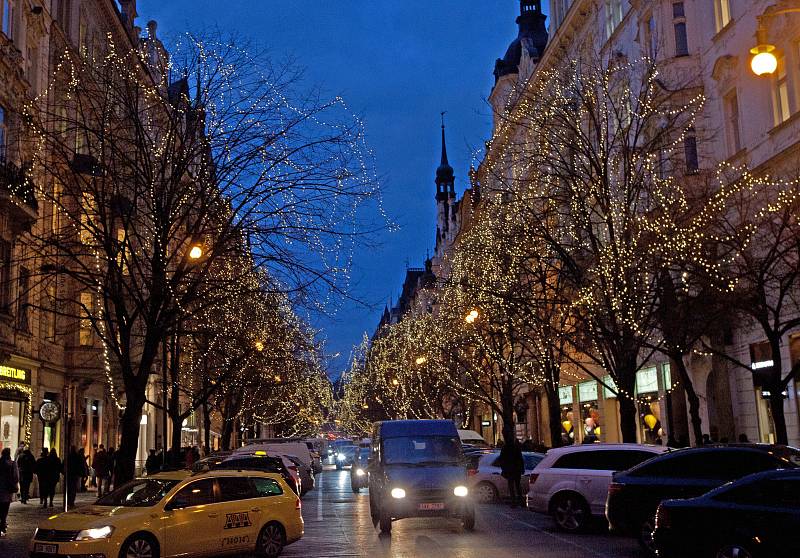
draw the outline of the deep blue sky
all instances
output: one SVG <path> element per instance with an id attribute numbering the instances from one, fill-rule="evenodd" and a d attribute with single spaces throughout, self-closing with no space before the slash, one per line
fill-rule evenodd
<path id="1" fill-rule="evenodd" d="M 326 349 L 334 375 L 344 368 L 353 345 L 359 342 L 364 331 L 372 332 L 389 297 L 397 298 L 408 262 L 411 267 L 421 266 L 427 250 L 433 247 L 435 232 L 434 175 L 440 152 L 439 112 L 447 110 L 448 155 L 457 177 L 457 191 L 464 191 L 472 155 L 491 134 L 491 113 L 485 101 L 493 85 L 492 66 L 516 36 L 519 2 L 513 0 L 138 0 L 139 24 L 143 29 L 150 18 L 159 22 L 159 35 L 219 26 L 266 45 L 276 56 L 292 55 L 306 70 L 306 79 L 332 95 L 341 94 L 353 111 L 365 118 L 369 144 L 375 152 L 377 172 L 383 177 L 384 204 L 392 219 L 401 226 L 400 231 L 382 234 L 380 249 L 357 254 L 353 274 L 355 295 L 373 305 L 372 309 L 346 303 L 333 318 L 316 320 L 327 340 Z"/>

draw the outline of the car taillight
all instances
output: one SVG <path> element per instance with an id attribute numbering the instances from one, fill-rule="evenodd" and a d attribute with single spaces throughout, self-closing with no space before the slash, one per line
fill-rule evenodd
<path id="1" fill-rule="evenodd" d="M 301 502 L 300 498 L 297 498 L 296 500 L 296 504 L 295 509 L 299 511 L 300 509 L 301 511 Z"/>
<path id="2" fill-rule="evenodd" d="M 477 475 L 477 469 L 468 468 L 467 471 L 468 476 L 473 476 Z"/>
<path id="3" fill-rule="evenodd" d="M 529 485 L 533 485 L 535 483 L 539 476 L 539 474 L 531 473 L 529 479 Z"/>

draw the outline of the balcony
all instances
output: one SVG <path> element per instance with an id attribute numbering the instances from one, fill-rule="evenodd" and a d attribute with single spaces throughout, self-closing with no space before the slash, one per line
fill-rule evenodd
<path id="1" fill-rule="evenodd" d="M 9 161 L 0 160 L 0 207 L 10 212 L 11 223 L 20 225 L 19 229 L 30 230 L 31 225 L 36 221 L 38 210 L 38 202 L 35 196 L 34 185 L 29 175 L 29 169 L 21 167 Z"/>

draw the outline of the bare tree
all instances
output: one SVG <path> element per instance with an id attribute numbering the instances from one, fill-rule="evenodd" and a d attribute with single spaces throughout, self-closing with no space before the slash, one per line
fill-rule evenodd
<path id="1" fill-rule="evenodd" d="M 34 139 L 33 171 L 50 179 L 41 196 L 56 215 L 57 226 L 31 238 L 31 251 L 42 281 L 63 281 L 58 308 L 68 317 L 91 324 L 121 413 L 120 479 L 132 476 L 146 389 L 165 341 L 193 316 L 244 296 L 242 279 L 264 269 L 272 279 L 272 286 L 297 301 L 315 305 L 323 293 L 345 290 L 350 246 L 361 237 L 360 208 L 375 196 L 359 122 L 342 111 L 339 98 L 328 101 L 302 91 L 298 73 L 221 38 L 184 37 L 170 58 L 154 37 L 137 50 L 125 50 L 110 42 L 97 51 L 97 59 L 80 58 L 66 51 L 57 65 L 45 109 L 32 102 L 25 118 Z"/>

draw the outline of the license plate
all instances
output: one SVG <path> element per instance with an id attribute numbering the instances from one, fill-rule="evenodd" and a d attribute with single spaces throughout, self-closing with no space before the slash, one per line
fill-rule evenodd
<path id="1" fill-rule="evenodd" d="M 445 507 L 444 503 L 420 503 L 417 508 L 422 511 L 430 511 L 443 510 Z"/>
<path id="2" fill-rule="evenodd" d="M 34 551 L 39 553 L 50 554 L 58 554 L 58 545 L 54 544 L 50 544 L 34 543 Z"/>

